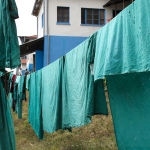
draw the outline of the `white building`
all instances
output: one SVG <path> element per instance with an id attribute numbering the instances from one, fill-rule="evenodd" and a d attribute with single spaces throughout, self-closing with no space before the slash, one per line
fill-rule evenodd
<path id="1" fill-rule="evenodd" d="M 116 15 L 127 6 L 132 3 L 133 0 L 35 0 L 35 3 L 33 7 L 32 15 L 37 16 L 37 33 L 39 40 L 42 39 L 44 40 L 43 49 L 41 49 L 40 54 L 36 53 L 35 59 L 42 60 L 40 66 L 45 66 L 51 63 L 65 54 L 82 42 L 93 33 L 98 30 L 111 20 Z M 40 64 L 36 64 L 37 66 Z"/>

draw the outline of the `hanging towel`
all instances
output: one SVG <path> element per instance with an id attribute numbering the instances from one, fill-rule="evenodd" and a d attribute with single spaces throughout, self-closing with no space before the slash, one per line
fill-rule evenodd
<path id="1" fill-rule="evenodd" d="M 150 27 L 149 22 L 150 24 L 150 11 L 149 13 L 150 0 L 136 0 L 130 5 L 120 13 L 112 20 L 106 25 L 98 31 L 96 41 L 96 50 L 94 64 L 94 79 L 96 80 L 104 78 L 105 75 L 111 75 L 128 73 L 137 72 L 141 72 L 150 71 Z"/>
<path id="2" fill-rule="evenodd" d="M 16 102 L 18 116 L 19 119 L 22 119 L 22 103 L 24 92 L 23 88 L 24 82 L 24 76 L 22 76 L 21 75 L 20 80 L 18 84 L 17 95 L 17 104 Z"/>
<path id="3" fill-rule="evenodd" d="M 30 81 L 29 83 L 30 79 L 30 75 L 29 73 L 26 77 L 26 89 L 29 90 L 29 85 Z"/>
<path id="4" fill-rule="evenodd" d="M 7 102 L 6 93 L 5 95 L 5 90 L 3 88 L 1 78 L 0 79 L 0 150 L 16 150 L 15 138 L 13 122 L 9 106 Z"/>
<path id="5" fill-rule="evenodd" d="M 16 0 L 4 0 L 0 1 L 0 57 L 0 70 L 4 72 L 5 68 L 6 67 L 10 68 L 14 68 L 20 65 L 20 53 L 18 41 L 16 27 L 15 23 L 15 19 L 18 18 L 18 12 L 17 7 L 15 1 Z"/>
<path id="6" fill-rule="evenodd" d="M 42 140 L 44 135 L 43 128 L 42 117 L 42 113 L 41 96 L 41 87 L 42 87 L 41 83 L 42 75 L 42 71 L 40 70 L 36 72 L 35 72 L 30 75 L 30 82 L 29 93 L 29 97 L 28 114 L 28 120 L 30 124 L 34 130 L 36 134 L 39 138 L 40 139 Z"/>
<path id="7" fill-rule="evenodd" d="M 88 39 L 82 43 L 78 46 L 68 53 L 66 55 L 65 59 L 63 83 L 63 127 L 65 128 L 82 126 L 87 124 L 90 123 L 92 115 L 97 114 L 103 114 L 107 115 L 108 114 L 106 101 L 105 97 L 103 83 L 101 79 L 101 81 L 94 84 L 94 77 L 91 75 L 89 58 L 91 54 L 92 53 L 88 53 L 89 48 L 93 46 L 88 46 L 89 44 L 89 39 Z M 99 89 L 95 89 L 98 84 Z M 94 56 L 93 54 L 91 57 Z"/>
<path id="8" fill-rule="evenodd" d="M 119 150 L 146 150 L 150 149 L 150 117 L 150 72 L 147 72 L 143 73 L 136 73 L 120 75 L 107 76 L 106 78 L 107 82 L 108 90 L 109 97 L 113 120 L 114 123 L 115 133 Z"/>
<path id="9" fill-rule="evenodd" d="M 62 109 L 62 75 L 64 62 L 64 58 L 63 57 L 59 59 L 47 66 L 42 69 L 42 110 L 43 124 L 43 128 L 45 132 L 51 133 L 59 129 L 62 129 L 62 111 L 65 111 L 63 110 Z"/>

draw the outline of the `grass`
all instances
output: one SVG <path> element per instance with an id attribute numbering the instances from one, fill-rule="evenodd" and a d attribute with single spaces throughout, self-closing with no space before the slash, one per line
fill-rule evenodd
<path id="1" fill-rule="evenodd" d="M 85 126 L 78 128 L 73 128 L 72 133 L 66 130 L 58 130 L 58 131 L 53 133 L 53 134 L 44 133 L 44 140 L 39 140 L 35 134 L 32 128 L 28 122 L 28 100 L 27 102 L 23 101 L 23 119 L 19 120 L 14 112 L 13 114 L 15 130 L 17 147 L 17 150 L 117 150 L 116 142 L 115 139 L 114 130 L 111 117 L 108 99 L 107 99 L 109 111 L 109 115 L 107 116 L 99 115 L 93 116 L 92 121 L 91 123 Z M 106 97 L 108 97 L 107 94 L 106 92 Z"/>

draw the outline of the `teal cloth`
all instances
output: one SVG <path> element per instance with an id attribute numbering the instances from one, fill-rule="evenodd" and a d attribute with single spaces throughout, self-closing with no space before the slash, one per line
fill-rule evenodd
<path id="1" fill-rule="evenodd" d="M 13 95 L 14 94 L 15 107 L 15 111 L 18 115 L 18 118 L 21 119 L 22 119 L 22 102 L 24 93 L 23 92 L 24 77 L 25 76 L 17 76 L 16 79 L 14 89 Z"/>
<path id="2" fill-rule="evenodd" d="M 64 61 L 63 57 L 59 59 L 47 66 L 42 69 L 42 109 L 43 127 L 44 131 L 51 133 L 59 129 L 62 129 L 62 77 Z M 30 85 L 31 87 L 31 84 Z"/>
<path id="3" fill-rule="evenodd" d="M 7 100 L 6 96 L 5 91 L 3 88 L 1 78 L 0 79 L 0 150 L 16 150 L 15 138 L 13 122 L 9 106 Z"/>
<path id="4" fill-rule="evenodd" d="M 91 74 L 90 66 L 89 65 L 89 55 L 91 55 L 92 54 L 87 51 L 94 51 L 89 49 L 93 47 L 91 45 L 90 47 L 89 39 L 88 39 L 82 43 L 78 46 L 68 53 L 67 53 L 65 58 L 63 86 L 63 127 L 66 128 L 73 127 L 77 127 L 85 125 L 91 122 L 91 119 L 92 115 L 97 114 L 103 114 L 107 115 L 108 113 L 106 101 L 105 97 L 103 84 L 102 80 L 97 82 L 98 83 L 94 84 L 94 78 Z"/>
<path id="5" fill-rule="evenodd" d="M 30 74 L 28 74 L 26 78 L 26 89 L 29 90 L 29 89 L 30 83 L 29 85 L 30 81 Z"/>
<path id="6" fill-rule="evenodd" d="M 113 119 L 115 131 L 115 133 L 119 150 L 149 150 L 150 148 L 150 116 L 150 72 L 145 72 L 143 73 L 133 73 L 129 74 L 119 75 L 106 76 L 109 97 L 110 103 Z"/>
<path id="7" fill-rule="evenodd" d="M 17 7 L 15 1 L 16 0 L 2 0 L 4 1 L 0 1 L 0 40 L 1 38 L 0 43 L 0 69 L 3 73 L 6 67 L 10 68 L 14 68 L 20 65 L 20 53 L 18 41 L 16 28 L 15 19 L 18 18 L 18 12 Z"/>
<path id="8" fill-rule="evenodd" d="M 111 75 L 128 73 L 137 72 L 141 72 L 150 71 L 150 24 L 149 26 L 150 19 L 150 15 L 149 11 L 150 1 L 148 0 L 136 0 L 130 5 L 126 8 L 107 24 L 102 28 L 98 31 L 97 35 L 96 46 L 96 50 L 94 64 L 94 79 L 96 80 L 104 78 L 105 75 Z"/>
<path id="9" fill-rule="evenodd" d="M 40 139 L 42 140 L 44 135 L 43 129 L 42 116 L 42 112 L 41 95 L 41 90 L 42 86 L 41 85 L 42 75 L 42 71 L 40 70 L 36 72 L 35 72 L 30 75 L 30 80 L 29 95 L 29 99 L 28 112 L 29 110 L 28 115 L 28 120 L 30 124 L 34 130 L 36 134 L 39 138 Z"/>
<path id="10" fill-rule="evenodd" d="M 8 99 L 10 108 L 12 108 L 12 101 L 13 101 L 12 97 L 12 93 L 10 93 L 11 88 L 12 84 L 12 80 L 13 74 L 11 73 L 9 74 L 8 85 L 8 91 L 9 95 L 8 93 Z"/>

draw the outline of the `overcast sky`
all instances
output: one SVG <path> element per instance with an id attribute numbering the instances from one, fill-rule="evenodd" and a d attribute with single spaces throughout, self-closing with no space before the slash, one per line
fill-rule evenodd
<path id="1" fill-rule="evenodd" d="M 36 26 L 37 18 L 35 16 L 31 15 L 33 7 L 35 0 L 15 0 L 18 8 L 19 13 L 19 17 L 20 18 L 16 19 L 17 30 L 17 34 L 20 36 L 25 36 L 36 35 L 37 33 L 37 24 Z"/>

